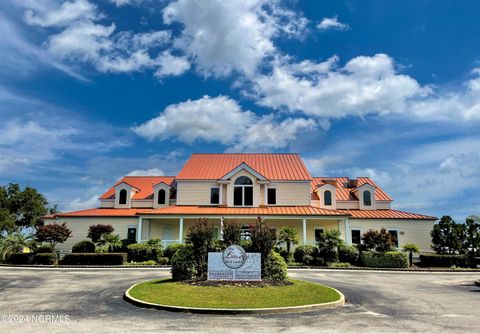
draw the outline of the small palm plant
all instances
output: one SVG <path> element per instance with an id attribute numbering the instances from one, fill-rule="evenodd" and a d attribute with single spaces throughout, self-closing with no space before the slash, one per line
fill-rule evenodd
<path id="1" fill-rule="evenodd" d="M 103 252 L 113 252 L 122 247 L 122 243 L 119 235 L 117 234 L 106 233 L 102 234 L 100 239 L 98 243 L 100 246 L 100 251 Z"/>
<path id="2" fill-rule="evenodd" d="M 297 231 L 294 227 L 286 226 L 280 230 L 279 235 L 278 241 L 280 242 L 284 242 L 286 245 L 288 257 L 288 261 L 292 260 L 291 259 L 291 245 L 295 245 L 299 243 L 298 235 Z"/>
<path id="3" fill-rule="evenodd" d="M 409 252 L 409 265 L 412 266 L 413 260 L 413 253 L 418 253 L 419 251 L 419 247 L 416 245 L 412 243 L 408 243 L 402 246 L 404 252 Z"/>
<path id="4" fill-rule="evenodd" d="M 0 249 L 1 259 L 3 259 L 7 253 L 15 253 L 22 252 L 24 248 L 30 248 L 30 249 L 35 247 L 35 243 L 32 234 L 26 234 L 19 231 L 8 234 L 5 238 L 0 239 Z"/>

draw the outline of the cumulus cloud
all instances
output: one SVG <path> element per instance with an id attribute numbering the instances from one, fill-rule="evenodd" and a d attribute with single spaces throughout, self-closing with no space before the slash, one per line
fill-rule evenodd
<path id="1" fill-rule="evenodd" d="M 317 25 L 317 28 L 324 31 L 329 30 L 347 30 L 350 28 L 349 25 L 338 21 L 338 16 L 333 16 L 335 17 L 327 17 L 323 18 L 321 22 Z"/>
<path id="2" fill-rule="evenodd" d="M 143 169 L 145 170 L 140 169 L 131 171 L 126 175 L 128 176 L 160 176 L 164 175 L 164 173 L 161 169 L 157 168 L 153 168 L 149 169 Z"/>
<path id="3" fill-rule="evenodd" d="M 175 39 L 175 45 L 195 61 L 198 71 L 204 75 L 224 76 L 230 74 L 233 69 L 250 76 L 254 74 L 258 66 L 266 56 L 273 54 L 276 50 L 271 38 L 280 33 L 295 35 L 306 26 L 306 21 L 302 16 L 280 7 L 279 1 L 243 0 L 220 1 L 214 0 L 177 0 L 166 6 L 163 12 L 163 19 L 166 24 L 177 22 L 183 24 L 183 29 L 181 35 Z"/>
<path id="4" fill-rule="evenodd" d="M 324 63 L 303 62 L 298 64 L 275 64 L 271 74 L 258 76 L 254 81 L 253 91 L 259 105 L 277 109 L 285 109 L 291 112 L 300 111 L 308 115 L 323 117 L 337 118 L 349 115 L 363 115 L 374 112 L 383 114 L 393 112 L 401 112 L 405 110 L 408 99 L 424 95 L 427 90 L 411 77 L 396 73 L 393 60 L 386 54 L 378 54 L 371 57 L 362 56 L 351 59 L 343 67 L 335 68 L 337 59 L 333 58 Z"/>
<path id="5" fill-rule="evenodd" d="M 73 0 L 71 1 L 66 1 L 56 8 L 43 7 L 41 10 L 38 6 L 36 11 L 30 9 L 26 10 L 24 15 L 26 23 L 31 25 L 35 25 L 43 27 L 62 26 L 66 26 L 73 22 L 80 20 L 95 20 L 102 17 L 97 12 L 97 7 L 89 2 L 88 0 Z"/>
<path id="6" fill-rule="evenodd" d="M 316 128 L 316 122 L 311 119 L 297 118 L 298 119 L 289 118 L 279 121 L 272 115 L 258 116 L 251 112 L 242 110 L 237 102 L 225 96 L 211 97 L 205 96 L 200 99 L 187 101 L 169 106 L 157 117 L 132 129 L 136 134 L 150 140 L 172 138 L 187 143 L 192 143 L 198 140 L 209 142 L 216 142 L 226 145 L 230 145 L 232 150 L 238 151 L 252 149 L 258 150 L 287 147 L 300 131 L 307 131 Z"/>

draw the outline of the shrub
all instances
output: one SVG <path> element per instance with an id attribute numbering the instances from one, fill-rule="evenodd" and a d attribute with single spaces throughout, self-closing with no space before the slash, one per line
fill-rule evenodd
<path id="1" fill-rule="evenodd" d="M 191 245 L 183 245 L 177 249 L 171 260 L 171 267 L 172 279 L 175 281 L 191 280 L 196 276 L 197 272 L 195 265 L 194 257 L 193 253 L 193 249 Z"/>
<path id="2" fill-rule="evenodd" d="M 61 264 L 66 265 L 122 265 L 127 259 L 127 253 L 73 253 L 71 254 L 66 254 L 62 260 L 61 259 Z"/>
<path id="3" fill-rule="evenodd" d="M 87 237 L 91 239 L 93 243 L 97 243 L 100 239 L 103 233 L 104 234 L 110 234 L 114 232 L 114 228 L 110 225 L 98 224 L 97 225 L 93 225 L 89 226 Z"/>
<path id="4" fill-rule="evenodd" d="M 365 251 L 360 254 L 362 263 L 365 267 L 386 268 L 408 268 L 408 260 L 406 254 L 402 252 L 393 251 L 385 252 Z"/>
<path id="5" fill-rule="evenodd" d="M 50 244 L 43 244 L 36 248 L 35 253 L 39 254 L 40 253 L 51 253 L 55 252 L 55 248 Z"/>
<path id="6" fill-rule="evenodd" d="M 95 245 L 92 241 L 88 240 L 84 240 L 77 242 L 72 248 L 72 253 L 94 253 L 95 251 Z"/>
<path id="7" fill-rule="evenodd" d="M 34 257 L 34 253 L 13 253 L 7 255 L 5 261 L 6 259 L 6 263 L 19 265 L 24 264 L 32 264 L 33 262 Z"/>
<path id="8" fill-rule="evenodd" d="M 262 272 L 262 278 L 266 280 L 283 281 L 287 280 L 287 272 L 288 266 L 283 257 L 279 254 L 273 251 L 272 250 L 264 260 L 264 264 Z"/>
<path id="9" fill-rule="evenodd" d="M 180 243 L 171 243 L 173 244 L 169 244 L 163 252 L 163 256 L 167 257 L 170 261 L 175 253 L 178 249 L 184 246 L 184 244 Z"/>
<path id="10" fill-rule="evenodd" d="M 394 241 L 392 235 L 387 232 L 383 227 L 380 231 L 370 230 L 364 233 L 362 237 L 362 241 L 363 247 L 367 250 L 375 250 L 379 252 L 384 252 L 389 251 L 393 249 Z"/>
<path id="11" fill-rule="evenodd" d="M 450 267 L 454 266 L 461 267 L 467 267 L 467 255 L 461 255 L 439 254 L 433 254 L 427 253 L 425 254 L 420 254 L 420 266 L 427 267 Z"/>
<path id="12" fill-rule="evenodd" d="M 222 252 L 225 248 L 225 243 L 221 240 L 213 240 L 209 248 L 209 252 Z"/>
<path id="13" fill-rule="evenodd" d="M 303 256 L 302 263 L 305 265 L 314 265 L 316 261 L 315 257 L 314 257 L 310 255 L 307 254 Z"/>
<path id="14" fill-rule="evenodd" d="M 297 231 L 294 227 L 286 226 L 280 230 L 278 242 L 283 242 L 286 244 L 287 260 L 287 261 L 290 260 L 291 254 L 291 245 L 297 245 L 299 242 L 298 233 Z"/>
<path id="15" fill-rule="evenodd" d="M 72 232 L 66 225 L 66 223 L 60 224 L 48 224 L 37 228 L 36 236 L 37 240 L 41 242 L 49 242 L 54 248 L 57 243 L 62 243 L 66 241 L 70 237 Z"/>
<path id="16" fill-rule="evenodd" d="M 125 265 L 132 266 L 152 266 L 156 265 L 156 262 L 152 260 L 148 261 L 140 262 L 126 262 Z"/>
<path id="17" fill-rule="evenodd" d="M 163 265 L 165 265 L 169 263 L 169 259 L 166 257 L 162 257 L 158 258 L 158 264 Z"/>
<path id="18" fill-rule="evenodd" d="M 162 256 L 161 249 L 151 245 L 144 243 L 136 243 L 128 246 L 128 262 L 142 262 L 152 260 L 157 262 L 160 257 Z"/>
<path id="19" fill-rule="evenodd" d="M 238 245 L 240 241 L 241 237 L 241 231 L 240 224 L 233 220 L 225 220 L 223 223 L 223 242 L 224 240 L 226 246 L 228 246 L 234 244 Z"/>
<path id="20" fill-rule="evenodd" d="M 57 259 L 57 255 L 54 253 L 37 253 L 34 258 L 33 261 L 34 264 L 45 265 L 52 265 L 56 263 Z"/>
<path id="21" fill-rule="evenodd" d="M 186 237 L 186 243 L 192 246 L 192 253 L 195 264 L 196 274 L 197 278 L 205 278 L 207 271 L 207 261 L 208 251 L 211 246 L 214 235 L 213 225 L 209 223 L 206 218 L 202 218 L 196 220 L 192 225 L 189 230 Z"/>
<path id="22" fill-rule="evenodd" d="M 132 244 L 135 244 L 136 242 L 136 241 L 128 239 L 121 239 L 121 244 L 122 244 L 121 248 L 121 252 L 127 252 L 128 250 L 128 246 Z"/>
<path id="23" fill-rule="evenodd" d="M 275 246 L 274 249 L 274 251 L 280 254 L 288 264 L 289 261 L 290 263 L 292 259 L 290 258 L 288 253 L 287 250 L 278 246 Z"/>
<path id="24" fill-rule="evenodd" d="M 99 247 L 99 251 L 98 252 L 102 253 L 106 252 L 117 253 L 121 251 L 122 245 L 123 247 L 119 234 L 103 233 L 97 243 Z"/>
<path id="25" fill-rule="evenodd" d="M 241 240 L 239 245 L 247 252 L 250 252 L 252 247 L 252 241 L 250 240 Z"/>
<path id="26" fill-rule="evenodd" d="M 354 265 L 358 263 L 359 255 L 359 251 L 357 247 L 349 245 L 347 245 L 341 244 L 338 249 L 339 259 L 340 262 L 346 262 L 351 264 Z"/>
<path id="27" fill-rule="evenodd" d="M 320 237 L 318 241 L 318 256 L 317 261 L 322 265 L 327 265 L 334 262 L 338 262 L 338 248 L 342 243 L 340 236 L 340 232 L 337 230 L 328 230 L 324 233 L 320 234 Z"/>
<path id="28" fill-rule="evenodd" d="M 351 267 L 351 264 L 347 262 L 335 262 L 337 263 L 333 263 L 329 264 L 329 267 L 332 268 L 346 268 Z"/>
<path id="29" fill-rule="evenodd" d="M 309 245 L 301 245 L 297 247 L 296 248 L 294 252 L 294 258 L 295 262 L 304 263 L 304 259 L 305 255 L 311 256 L 315 259 L 316 258 L 318 254 L 318 250 L 315 246 Z"/>
<path id="30" fill-rule="evenodd" d="M 261 217 L 258 217 L 256 223 L 252 226 L 250 230 L 251 234 L 251 239 L 252 243 L 251 250 L 253 252 L 257 252 L 261 253 L 261 258 L 265 260 L 272 250 L 276 242 L 276 237 L 270 228 L 269 228 Z M 263 267 L 263 260 L 262 265 Z"/>

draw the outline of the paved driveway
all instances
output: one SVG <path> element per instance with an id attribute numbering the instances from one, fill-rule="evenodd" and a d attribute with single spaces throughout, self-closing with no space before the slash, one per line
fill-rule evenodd
<path id="1" fill-rule="evenodd" d="M 313 333 L 335 332 L 344 333 L 377 333 L 406 332 L 437 333 L 449 332 L 454 333 L 480 332 L 480 289 L 472 285 L 472 280 L 480 278 L 480 273 L 414 273 L 302 270 L 290 270 L 290 276 L 333 286 L 344 292 L 349 303 L 341 308 L 289 315 L 240 316 L 193 315 L 138 308 L 124 301 L 121 296 L 129 286 L 138 281 L 170 276 L 168 270 L 134 269 L 109 269 L 83 270 L 61 269 L 15 269 L 2 267 L 0 271 L 0 316 L 30 316 L 30 321 L 22 323 L 1 322 L 0 333 L 37 333 L 162 332 L 184 331 L 194 333 L 269 333 L 280 332 Z M 46 315 L 70 316 L 68 322 L 46 322 Z M 32 315 L 37 317 L 36 322 L 32 322 Z"/>

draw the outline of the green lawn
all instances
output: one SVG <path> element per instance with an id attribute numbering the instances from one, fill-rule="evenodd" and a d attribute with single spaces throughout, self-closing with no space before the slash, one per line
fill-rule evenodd
<path id="1" fill-rule="evenodd" d="M 322 303 L 335 301 L 340 298 L 339 294 L 331 288 L 321 285 L 298 280 L 292 280 L 293 284 L 284 286 L 250 287 L 216 286 L 195 286 L 186 284 L 179 282 L 173 282 L 169 279 L 161 279 L 159 280 L 148 281 L 138 285 L 130 291 L 130 295 L 135 298 L 144 301 L 166 305 L 211 308 L 228 308 L 232 309 L 245 308 L 260 308 L 294 306 Z"/>

